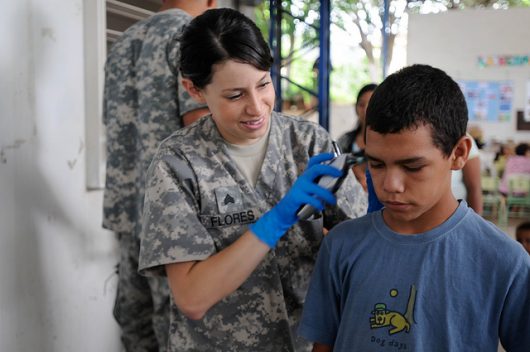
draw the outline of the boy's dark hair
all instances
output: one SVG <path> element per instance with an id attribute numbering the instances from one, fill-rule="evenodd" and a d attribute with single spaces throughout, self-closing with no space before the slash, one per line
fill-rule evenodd
<path id="1" fill-rule="evenodd" d="M 468 111 L 464 96 L 457 83 L 442 70 L 426 65 L 415 64 L 404 68 L 389 76 L 377 87 L 372 96 L 367 109 L 366 125 L 379 134 L 397 133 L 407 129 L 414 129 L 423 125 L 431 126 L 433 143 L 438 148 L 448 157 L 458 141 L 466 132 L 468 117 Z"/>
<path id="2" fill-rule="evenodd" d="M 521 232 L 526 231 L 530 231 L 530 221 L 528 222 L 524 222 L 520 224 L 516 227 L 516 236 Z"/>
<path id="3" fill-rule="evenodd" d="M 228 60 L 232 60 L 242 63 L 249 64 L 262 71 L 269 71 L 273 61 L 270 50 L 260 31 L 254 22 L 240 12 L 227 8 L 208 10 L 195 18 L 189 23 L 180 39 L 181 53 L 179 64 L 182 76 L 191 80 L 197 88 L 203 88 L 211 82 L 213 74 L 213 66 Z"/>

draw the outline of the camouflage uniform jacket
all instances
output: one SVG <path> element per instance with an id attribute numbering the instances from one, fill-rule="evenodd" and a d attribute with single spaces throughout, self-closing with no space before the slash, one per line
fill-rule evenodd
<path id="1" fill-rule="evenodd" d="M 248 226 L 277 203 L 286 193 L 304 170 L 310 156 L 333 150 L 328 132 L 316 124 L 297 118 L 286 117 L 273 112 L 267 152 L 256 185 L 252 187 L 227 153 L 226 146 L 211 117 L 205 117 L 188 127 L 178 131 L 162 143 L 149 169 L 139 264 L 140 272 L 147 275 L 164 274 L 164 265 L 168 263 L 203 260 L 233 243 L 246 231 Z M 328 228 L 345 219 L 364 215 L 366 210 L 366 196 L 350 171 L 339 192 L 337 206 L 328 209 L 320 219 L 293 226 L 243 284 L 233 293 L 212 307 L 201 321 L 190 321 L 180 313 L 173 302 L 170 332 L 170 351 L 304 351 L 310 348 L 307 342 L 297 341 L 294 329 L 298 322 L 310 277 L 322 237 L 322 218 Z"/>
<path id="2" fill-rule="evenodd" d="M 103 227 L 117 232 L 138 234 L 141 228 L 141 220 L 146 172 L 159 143 L 173 132 L 183 126 L 179 116 L 200 106 L 191 99 L 179 82 L 177 63 L 179 53 L 178 36 L 184 26 L 191 20 L 191 16 L 178 9 L 172 9 L 154 15 L 131 26 L 114 44 L 109 53 L 105 67 L 104 110 L 103 120 L 106 126 L 107 156 L 106 185 L 104 195 L 104 210 Z"/>

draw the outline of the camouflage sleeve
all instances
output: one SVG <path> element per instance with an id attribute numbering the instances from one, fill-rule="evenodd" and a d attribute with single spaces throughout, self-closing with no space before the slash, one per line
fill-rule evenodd
<path id="1" fill-rule="evenodd" d="M 193 194 L 185 184 L 186 180 L 181 180 L 176 176 L 179 172 L 174 168 L 184 161 L 172 155 L 162 158 L 155 158 L 148 172 L 148 181 L 146 185 L 139 265 L 139 272 L 144 275 L 165 275 L 164 265 L 179 262 L 203 260 L 211 255 L 215 250 L 213 239 L 201 223 L 198 216 L 198 204 Z"/>
<path id="2" fill-rule="evenodd" d="M 337 204 L 334 206 L 327 206 L 324 211 L 324 227 L 330 229 L 337 224 L 345 220 L 359 217 L 366 214 L 367 206 L 367 196 L 362 187 L 356 179 L 350 168 L 347 175 L 338 191 L 336 192 Z M 315 153 L 329 152 L 332 151 L 331 142 L 331 138 L 328 133 L 324 129 L 320 127 L 317 132 L 316 136 L 317 140 L 316 147 L 320 149 Z"/>
<path id="3" fill-rule="evenodd" d="M 126 69 L 125 69 L 128 57 L 122 46 L 116 46 L 107 60 L 105 67 L 105 78 L 103 104 L 103 121 L 105 125 L 106 141 L 106 176 L 103 206 L 103 227 L 118 232 L 132 232 L 136 218 L 136 196 L 137 190 L 134 182 L 136 173 L 135 169 L 137 137 L 138 133 L 135 121 L 135 108 L 134 95 L 131 88 L 135 85 Z"/>

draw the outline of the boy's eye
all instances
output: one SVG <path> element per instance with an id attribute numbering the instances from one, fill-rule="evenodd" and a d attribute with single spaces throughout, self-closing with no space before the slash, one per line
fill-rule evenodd
<path id="1" fill-rule="evenodd" d="M 260 88 L 261 88 L 265 87 L 271 83 L 270 81 L 267 81 L 263 83 L 258 86 Z"/>
<path id="2" fill-rule="evenodd" d="M 370 161 L 369 166 L 372 168 L 376 169 L 381 168 L 383 167 L 383 163 L 371 162 Z"/>
<path id="3" fill-rule="evenodd" d="M 422 170 L 423 166 L 404 166 L 405 170 L 409 171 L 410 172 L 418 172 Z"/>

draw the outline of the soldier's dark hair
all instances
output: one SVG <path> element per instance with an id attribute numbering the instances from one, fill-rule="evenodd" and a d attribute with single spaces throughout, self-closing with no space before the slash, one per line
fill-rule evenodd
<path id="1" fill-rule="evenodd" d="M 464 96 L 458 84 L 442 70 L 426 65 L 417 64 L 406 67 L 387 77 L 375 90 L 371 98 L 367 109 L 366 126 L 379 134 L 398 133 L 404 130 L 417 128 L 424 125 L 431 127 L 433 143 L 445 156 L 449 156 L 459 139 L 465 135 L 468 121 L 468 111 Z"/>
<path id="2" fill-rule="evenodd" d="M 221 8 L 208 10 L 191 21 L 185 29 L 180 41 L 181 50 L 180 63 L 180 68 L 182 76 L 191 80 L 197 88 L 203 88 L 211 82 L 213 74 L 213 66 L 228 60 L 232 60 L 242 63 L 249 64 L 262 71 L 268 71 L 271 67 L 273 61 L 270 50 L 260 31 L 253 21 L 241 13 L 232 9 Z"/>

